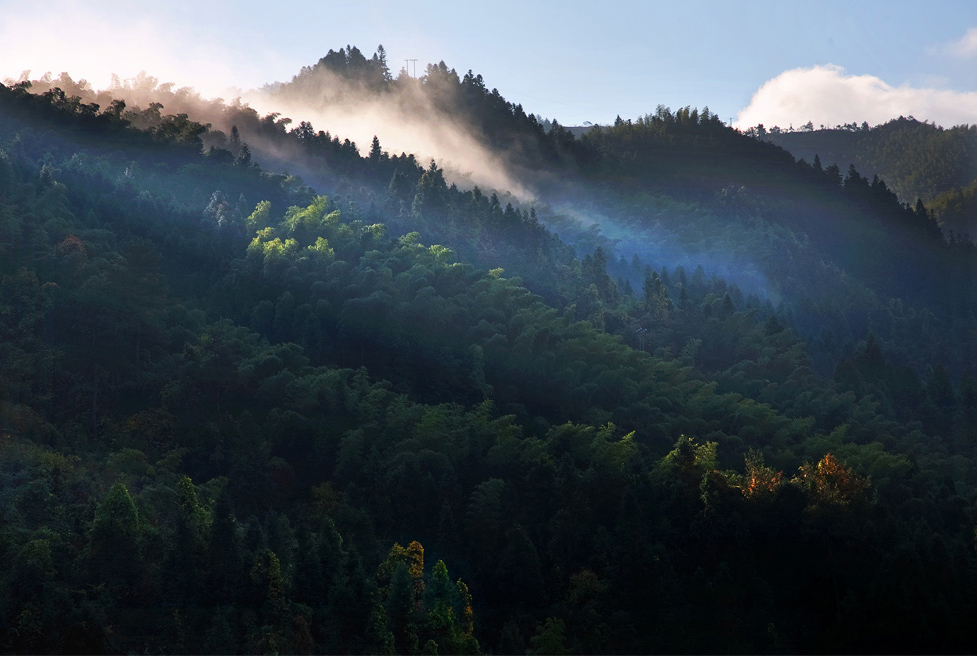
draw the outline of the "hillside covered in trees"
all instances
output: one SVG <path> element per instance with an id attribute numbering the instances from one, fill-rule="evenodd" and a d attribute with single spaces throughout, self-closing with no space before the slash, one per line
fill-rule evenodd
<path id="1" fill-rule="evenodd" d="M 814 130 L 812 125 L 798 131 L 775 128 L 768 131 L 761 126 L 752 129 L 756 137 L 783 147 L 797 157 L 813 162 L 815 157 L 825 164 L 834 163 L 842 167 L 852 165 L 869 176 L 880 176 L 903 202 L 914 203 L 921 199 L 948 235 L 951 231 L 959 235 L 977 236 L 977 214 L 973 206 L 974 185 L 977 180 L 977 126 L 963 125 L 946 128 L 912 118 L 900 117 L 874 127 L 850 125 Z"/>
<path id="2" fill-rule="evenodd" d="M 478 76 L 433 64 L 421 78 L 389 75 L 382 48 L 370 59 L 347 46 L 262 93 L 289 106 L 394 107 L 384 120 L 417 128 L 447 119 L 491 165 L 482 173 L 420 154 L 388 152 L 377 136 L 366 149 L 318 124 L 198 96 L 145 77 L 97 92 L 67 76 L 0 85 L 0 488 L 5 510 L 0 526 L 0 649 L 6 652 L 388 653 L 973 652 L 977 607 L 977 453 L 977 251 L 970 240 L 943 230 L 931 205 L 904 202 L 882 178 L 794 157 L 772 144 L 729 128 L 706 109 L 665 109 L 575 135 L 504 100 Z"/>

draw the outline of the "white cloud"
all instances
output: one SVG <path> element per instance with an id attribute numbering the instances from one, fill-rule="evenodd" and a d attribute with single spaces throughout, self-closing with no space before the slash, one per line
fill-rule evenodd
<path id="1" fill-rule="evenodd" d="M 778 125 L 785 128 L 792 124 L 795 129 L 811 120 L 816 127 L 867 121 L 872 126 L 900 116 L 912 116 L 948 127 L 963 124 L 977 124 L 977 92 L 962 92 L 931 88 L 916 88 L 905 85 L 893 87 L 874 75 L 848 75 L 843 68 L 831 65 L 788 70 L 763 84 L 753 97 L 749 105 L 739 112 L 735 125 L 742 129 L 762 123 L 767 127 Z"/>
<path id="2" fill-rule="evenodd" d="M 977 27 L 968 30 L 964 36 L 957 40 L 936 48 L 935 52 L 945 54 L 962 59 L 968 59 L 977 56 Z"/>

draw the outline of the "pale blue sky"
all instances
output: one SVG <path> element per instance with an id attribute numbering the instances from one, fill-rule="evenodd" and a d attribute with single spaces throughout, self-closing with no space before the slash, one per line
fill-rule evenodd
<path id="1" fill-rule="evenodd" d="M 161 2 L 148 9 L 143 3 L 120 0 L 54 0 L 40 4 L 0 0 L 0 78 L 15 77 L 29 67 L 35 77 L 46 71 L 85 77 L 100 87 L 113 71 L 125 77 L 144 70 L 166 81 L 195 86 L 212 95 L 229 85 L 245 88 L 292 77 L 302 65 L 313 64 L 329 50 L 352 43 L 369 56 L 381 42 L 395 73 L 407 58 L 418 58 L 418 73 L 426 63 L 443 60 L 461 74 L 470 69 L 483 75 L 487 84 L 527 110 L 569 125 L 634 117 L 654 111 L 657 105 L 709 107 L 725 120 L 739 116 L 764 84 L 778 78 L 743 116 L 750 123 L 882 121 L 888 112 L 911 114 L 944 124 L 977 123 L 977 29 L 964 41 L 969 29 L 977 27 L 977 2 L 970 0 L 928 2 L 828 1 L 817 3 L 761 0 L 750 2 L 515 2 L 349 1 L 289 2 L 208 0 Z"/>

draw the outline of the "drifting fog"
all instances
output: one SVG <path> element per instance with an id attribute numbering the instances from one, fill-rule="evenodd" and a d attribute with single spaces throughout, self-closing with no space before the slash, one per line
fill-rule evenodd
<path id="1" fill-rule="evenodd" d="M 530 198 L 526 185 L 505 170 L 504 163 L 478 142 L 475 126 L 463 125 L 434 110 L 431 99 L 421 92 L 421 85 L 396 85 L 402 92 L 397 96 L 372 97 L 334 76 L 318 75 L 319 90 L 306 88 L 306 97 L 270 97 L 268 89 L 248 92 L 230 88 L 231 84 L 256 87 L 281 75 L 272 71 L 297 71 L 299 64 L 287 62 L 254 35 L 243 31 L 232 45 L 206 36 L 206 20 L 187 25 L 185 29 L 173 29 L 167 11 L 150 5 L 137 12 L 117 0 L 81 4 L 70 0 L 54 0 L 50 3 L 8 8 L 0 28 L 0 80 L 43 80 L 46 74 L 53 73 L 51 86 L 61 86 L 67 93 L 106 107 L 113 98 L 125 99 L 128 109 L 145 108 L 152 102 L 163 103 L 162 115 L 185 113 L 194 121 L 212 124 L 213 129 L 229 133 L 231 128 L 220 106 L 205 99 L 222 97 L 231 101 L 239 96 L 262 116 L 274 112 L 293 119 L 289 129 L 306 120 L 319 130 L 356 142 L 362 155 L 368 153 L 374 134 L 389 154 L 411 153 L 423 164 L 434 158 L 445 171 L 445 178 L 462 186 L 509 191 L 521 200 Z M 262 152 L 262 143 L 239 129 L 259 161 L 264 156 L 282 160 L 298 153 Z M 213 20 L 223 20 L 220 8 L 199 8 Z M 66 71 L 76 82 L 73 88 L 66 88 L 61 72 Z M 239 51 L 245 41 L 250 57 L 242 57 Z M 303 168 L 300 162 L 295 162 L 292 173 Z M 46 90 L 43 82 L 32 90 Z"/>
<path id="2" fill-rule="evenodd" d="M 368 155 L 374 135 L 378 138 L 382 149 L 391 155 L 414 154 L 422 165 L 433 158 L 444 169 L 446 179 L 464 188 L 477 185 L 485 189 L 508 191 L 521 200 L 529 200 L 532 195 L 510 170 L 510 165 L 478 139 L 480 127 L 464 123 L 465 112 L 451 110 L 451 98 L 433 97 L 437 92 L 424 85 L 421 78 L 409 78 L 403 72 L 395 85 L 390 85 L 387 91 L 375 92 L 320 67 L 299 86 L 269 85 L 260 90 L 245 93 L 241 98 L 262 115 L 277 112 L 292 119 L 294 125 L 307 120 L 316 130 L 328 131 L 332 135 L 355 142 L 361 155 Z"/>
<path id="3" fill-rule="evenodd" d="M 223 98 L 207 99 L 194 89 L 165 82 L 143 72 L 125 80 L 113 75 L 107 88 L 97 90 L 85 79 L 74 80 L 68 73 L 30 78 L 27 71 L 17 79 L 7 78 L 5 84 L 29 80 L 36 94 L 58 86 L 69 96 L 79 96 L 85 102 L 96 102 L 104 109 L 115 99 L 125 100 L 127 111 L 139 112 L 158 102 L 163 105 L 160 115 L 187 114 L 191 120 L 211 125 L 211 135 L 203 135 L 205 145 L 224 146 L 224 139 L 235 125 L 257 160 L 271 160 L 314 184 L 330 179 L 332 173 L 308 167 L 299 148 L 286 150 L 249 129 L 249 122 L 241 120 L 241 110 L 252 109 L 258 118 L 273 114 L 277 120 L 291 119 L 286 129 L 293 129 L 306 120 L 317 131 L 329 132 L 330 136 L 354 142 L 363 157 L 369 153 L 374 135 L 389 155 L 413 154 L 422 166 L 433 159 L 443 171 L 447 181 L 465 189 L 476 185 L 526 202 L 534 196 L 502 154 L 494 153 L 479 140 L 480 127 L 464 123 L 465 112 L 452 110 L 452 98 L 439 97 L 419 79 L 403 77 L 386 92 L 372 91 L 323 69 L 317 69 L 315 75 L 299 87 L 279 83 L 243 93 L 228 103 Z"/>
<path id="4" fill-rule="evenodd" d="M 92 0 L 80 3 L 72 0 L 51 0 L 43 3 L 23 2 L 4 7 L 4 18 L 0 25 L 0 77 L 17 77 L 25 72 L 32 78 L 39 78 L 48 72 L 68 71 L 76 80 L 85 78 L 96 88 L 108 88 L 113 73 L 123 78 L 131 78 L 147 70 L 165 80 L 191 85 L 200 92 L 212 97 L 224 94 L 230 80 L 239 85 L 260 84 L 262 72 L 243 63 L 215 39 L 200 38 L 193 30 L 168 29 L 155 5 L 138 6 L 118 0 Z M 273 53 L 261 52 L 267 62 L 279 63 Z"/>

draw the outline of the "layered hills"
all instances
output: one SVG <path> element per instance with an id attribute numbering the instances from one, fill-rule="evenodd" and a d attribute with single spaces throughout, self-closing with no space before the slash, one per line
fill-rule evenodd
<path id="1" fill-rule="evenodd" d="M 0 577 L 0 637 L 4 651 L 492 653 L 969 650 L 977 605 L 973 462 L 977 413 L 977 248 L 945 227 L 930 204 L 910 202 L 884 177 L 794 156 L 767 140 L 733 130 L 706 109 L 663 108 L 579 135 L 507 101 L 478 75 L 431 64 L 420 77 L 390 75 L 382 48 L 370 58 L 347 46 L 281 82 L 234 101 L 210 100 L 143 75 L 98 92 L 66 75 L 0 86 L 0 420 L 0 492 L 6 501 L 0 543 L 10 567 Z"/>

